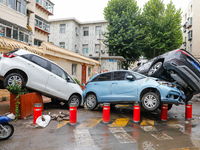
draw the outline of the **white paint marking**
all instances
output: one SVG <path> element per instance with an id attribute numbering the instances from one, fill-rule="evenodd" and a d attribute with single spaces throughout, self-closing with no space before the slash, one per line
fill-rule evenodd
<path id="1" fill-rule="evenodd" d="M 133 137 L 132 139 L 132 135 L 131 137 L 123 128 L 109 128 L 109 129 L 111 132 L 117 139 L 120 143 L 135 143 L 136 141 Z"/>
<path id="2" fill-rule="evenodd" d="M 157 129 L 153 126 L 140 126 L 143 130 L 148 132 L 149 131 L 158 131 L 158 129 Z"/>
<path id="3" fill-rule="evenodd" d="M 155 133 L 150 135 L 152 135 L 152 136 L 156 138 L 156 139 L 160 141 L 163 140 L 172 140 L 173 138 L 166 134 L 160 133 Z"/>
<path id="4" fill-rule="evenodd" d="M 88 146 L 94 146 L 95 144 L 88 129 L 76 129 L 75 131 L 74 129 L 75 140 L 76 138 L 77 147 Z"/>

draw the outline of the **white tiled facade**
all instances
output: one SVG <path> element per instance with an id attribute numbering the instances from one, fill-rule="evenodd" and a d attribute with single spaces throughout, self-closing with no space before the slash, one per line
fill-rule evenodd
<path id="1" fill-rule="evenodd" d="M 183 14 L 182 23 L 183 21 L 183 43 L 182 48 L 188 51 L 194 55 L 197 59 L 200 59 L 200 51 L 199 47 L 200 37 L 200 17 L 200 1 L 198 0 L 191 0 L 187 8 Z"/>
<path id="2" fill-rule="evenodd" d="M 124 61 L 124 58 L 120 56 L 109 56 L 108 49 L 104 44 L 102 41 L 105 39 L 104 34 L 107 30 L 107 21 L 103 20 L 101 21 L 85 22 L 83 23 L 74 18 L 63 18 L 65 19 L 60 19 L 50 20 L 51 26 L 51 30 L 50 28 L 51 33 L 49 37 L 49 42 L 51 42 L 55 45 L 59 46 L 66 49 L 94 59 L 99 60 L 100 57 L 101 59 L 101 67 L 102 71 L 109 70 L 107 71 L 116 70 L 120 70 L 121 68 L 121 61 Z M 101 47 L 101 57 L 100 54 L 100 45 Z"/>

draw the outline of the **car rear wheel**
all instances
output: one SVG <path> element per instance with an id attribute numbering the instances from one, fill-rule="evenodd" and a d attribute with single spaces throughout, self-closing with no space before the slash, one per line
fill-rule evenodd
<path id="1" fill-rule="evenodd" d="M 141 100 L 142 105 L 142 109 L 143 108 L 146 110 L 152 112 L 150 111 L 154 111 L 158 109 L 160 105 L 160 103 L 159 96 L 155 93 L 151 92 L 147 92 L 149 93 L 144 94 Z"/>
<path id="2" fill-rule="evenodd" d="M 24 78 L 21 74 L 17 73 L 12 73 L 8 75 L 5 77 L 4 84 L 5 89 L 7 86 L 14 85 L 15 83 L 19 83 L 18 84 L 22 86 L 20 87 L 25 87 L 25 82 Z"/>
<path id="3" fill-rule="evenodd" d="M 69 100 L 68 102 L 68 106 L 70 106 L 70 104 L 75 103 L 77 107 L 77 109 L 80 105 L 81 100 L 79 96 L 75 95 L 72 95 Z"/>
<path id="4" fill-rule="evenodd" d="M 86 100 L 86 104 L 87 108 L 90 108 L 88 109 L 93 110 L 97 107 L 98 103 L 97 98 L 95 94 L 89 94 L 88 96 L 87 94 Z"/>
<path id="5" fill-rule="evenodd" d="M 159 77 L 163 72 L 164 71 L 163 64 L 162 62 L 158 62 L 154 64 L 153 64 L 149 70 L 148 72 L 148 76 Z"/>

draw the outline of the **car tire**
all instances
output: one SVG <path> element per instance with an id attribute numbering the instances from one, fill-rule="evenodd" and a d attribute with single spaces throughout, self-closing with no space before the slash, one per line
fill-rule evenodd
<path id="1" fill-rule="evenodd" d="M 155 93 L 153 92 L 149 92 L 145 94 L 142 96 L 141 103 L 143 104 L 141 105 L 144 110 L 152 112 L 153 111 L 157 110 L 159 108 L 160 104 L 159 96 Z"/>
<path id="2" fill-rule="evenodd" d="M 164 72 L 163 63 L 162 62 L 158 62 L 154 64 L 150 67 L 150 68 L 148 72 L 148 76 L 158 77 Z"/>
<path id="3" fill-rule="evenodd" d="M 98 105 L 98 103 L 97 98 L 95 94 L 89 94 L 88 96 L 87 94 L 86 100 L 86 104 L 87 108 L 91 110 L 95 110 Z"/>
<path id="4" fill-rule="evenodd" d="M 192 99 L 193 95 L 193 93 L 189 90 L 188 89 L 185 93 L 184 91 L 185 95 L 185 99 L 186 103 Z"/>
<path id="5" fill-rule="evenodd" d="M 72 95 L 68 101 L 68 106 L 70 106 L 70 104 L 75 103 L 77 107 L 77 109 L 80 105 L 81 101 L 80 97 L 76 95 Z"/>
<path id="6" fill-rule="evenodd" d="M 25 82 L 24 78 L 21 74 L 17 73 L 12 73 L 10 74 L 5 77 L 4 84 L 5 89 L 7 86 L 14 85 L 15 81 L 19 84 L 20 84 L 23 89 L 25 86 Z"/>

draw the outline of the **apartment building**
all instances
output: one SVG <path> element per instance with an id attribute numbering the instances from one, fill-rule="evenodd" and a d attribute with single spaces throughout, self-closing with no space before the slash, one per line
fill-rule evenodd
<path id="1" fill-rule="evenodd" d="M 126 60 L 121 56 L 110 56 L 108 52 L 108 48 L 106 46 L 103 42 L 103 40 L 105 40 L 104 34 L 106 31 L 107 26 L 108 22 L 105 20 L 98 21 L 84 22 L 80 22 L 75 18 L 63 18 L 61 19 L 56 19 L 50 20 L 51 28 L 51 33 L 49 37 L 49 42 L 51 42 L 58 46 L 77 53 L 82 55 L 99 61 L 101 65 L 101 71 L 120 70 L 121 68 L 121 62 Z M 99 70 L 96 71 L 99 72 Z"/>
<path id="2" fill-rule="evenodd" d="M 200 51 L 199 47 L 200 37 L 200 31 L 199 27 L 200 21 L 200 1 L 198 0 L 191 0 L 187 8 L 183 14 L 182 23 L 183 21 L 183 34 L 182 32 L 183 38 L 183 44 L 181 48 L 182 48 L 188 51 L 194 55 L 197 59 L 200 59 Z"/>
<path id="3" fill-rule="evenodd" d="M 97 61 L 81 55 L 77 53 L 59 47 L 52 44 L 48 43 L 48 38 L 50 34 L 50 24 L 48 20 L 49 16 L 53 15 L 53 11 L 54 5 L 50 0 L 0 0 L 0 51 L 1 53 L 9 51 L 17 48 L 21 48 L 32 52 L 42 56 L 54 62 L 59 65 L 64 69 L 74 78 L 80 81 L 80 83 L 86 83 L 94 74 L 94 70 L 98 70 L 99 62 Z"/>
<path id="4" fill-rule="evenodd" d="M 53 10 L 54 4 L 49 0 L 0 0 L 0 36 L 9 38 L 26 43 L 39 46 L 41 45 L 42 41 L 46 41 L 47 43 L 48 36 L 50 33 L 50 24 L 48 20 L 49 15 L 53 15 Z"/>

